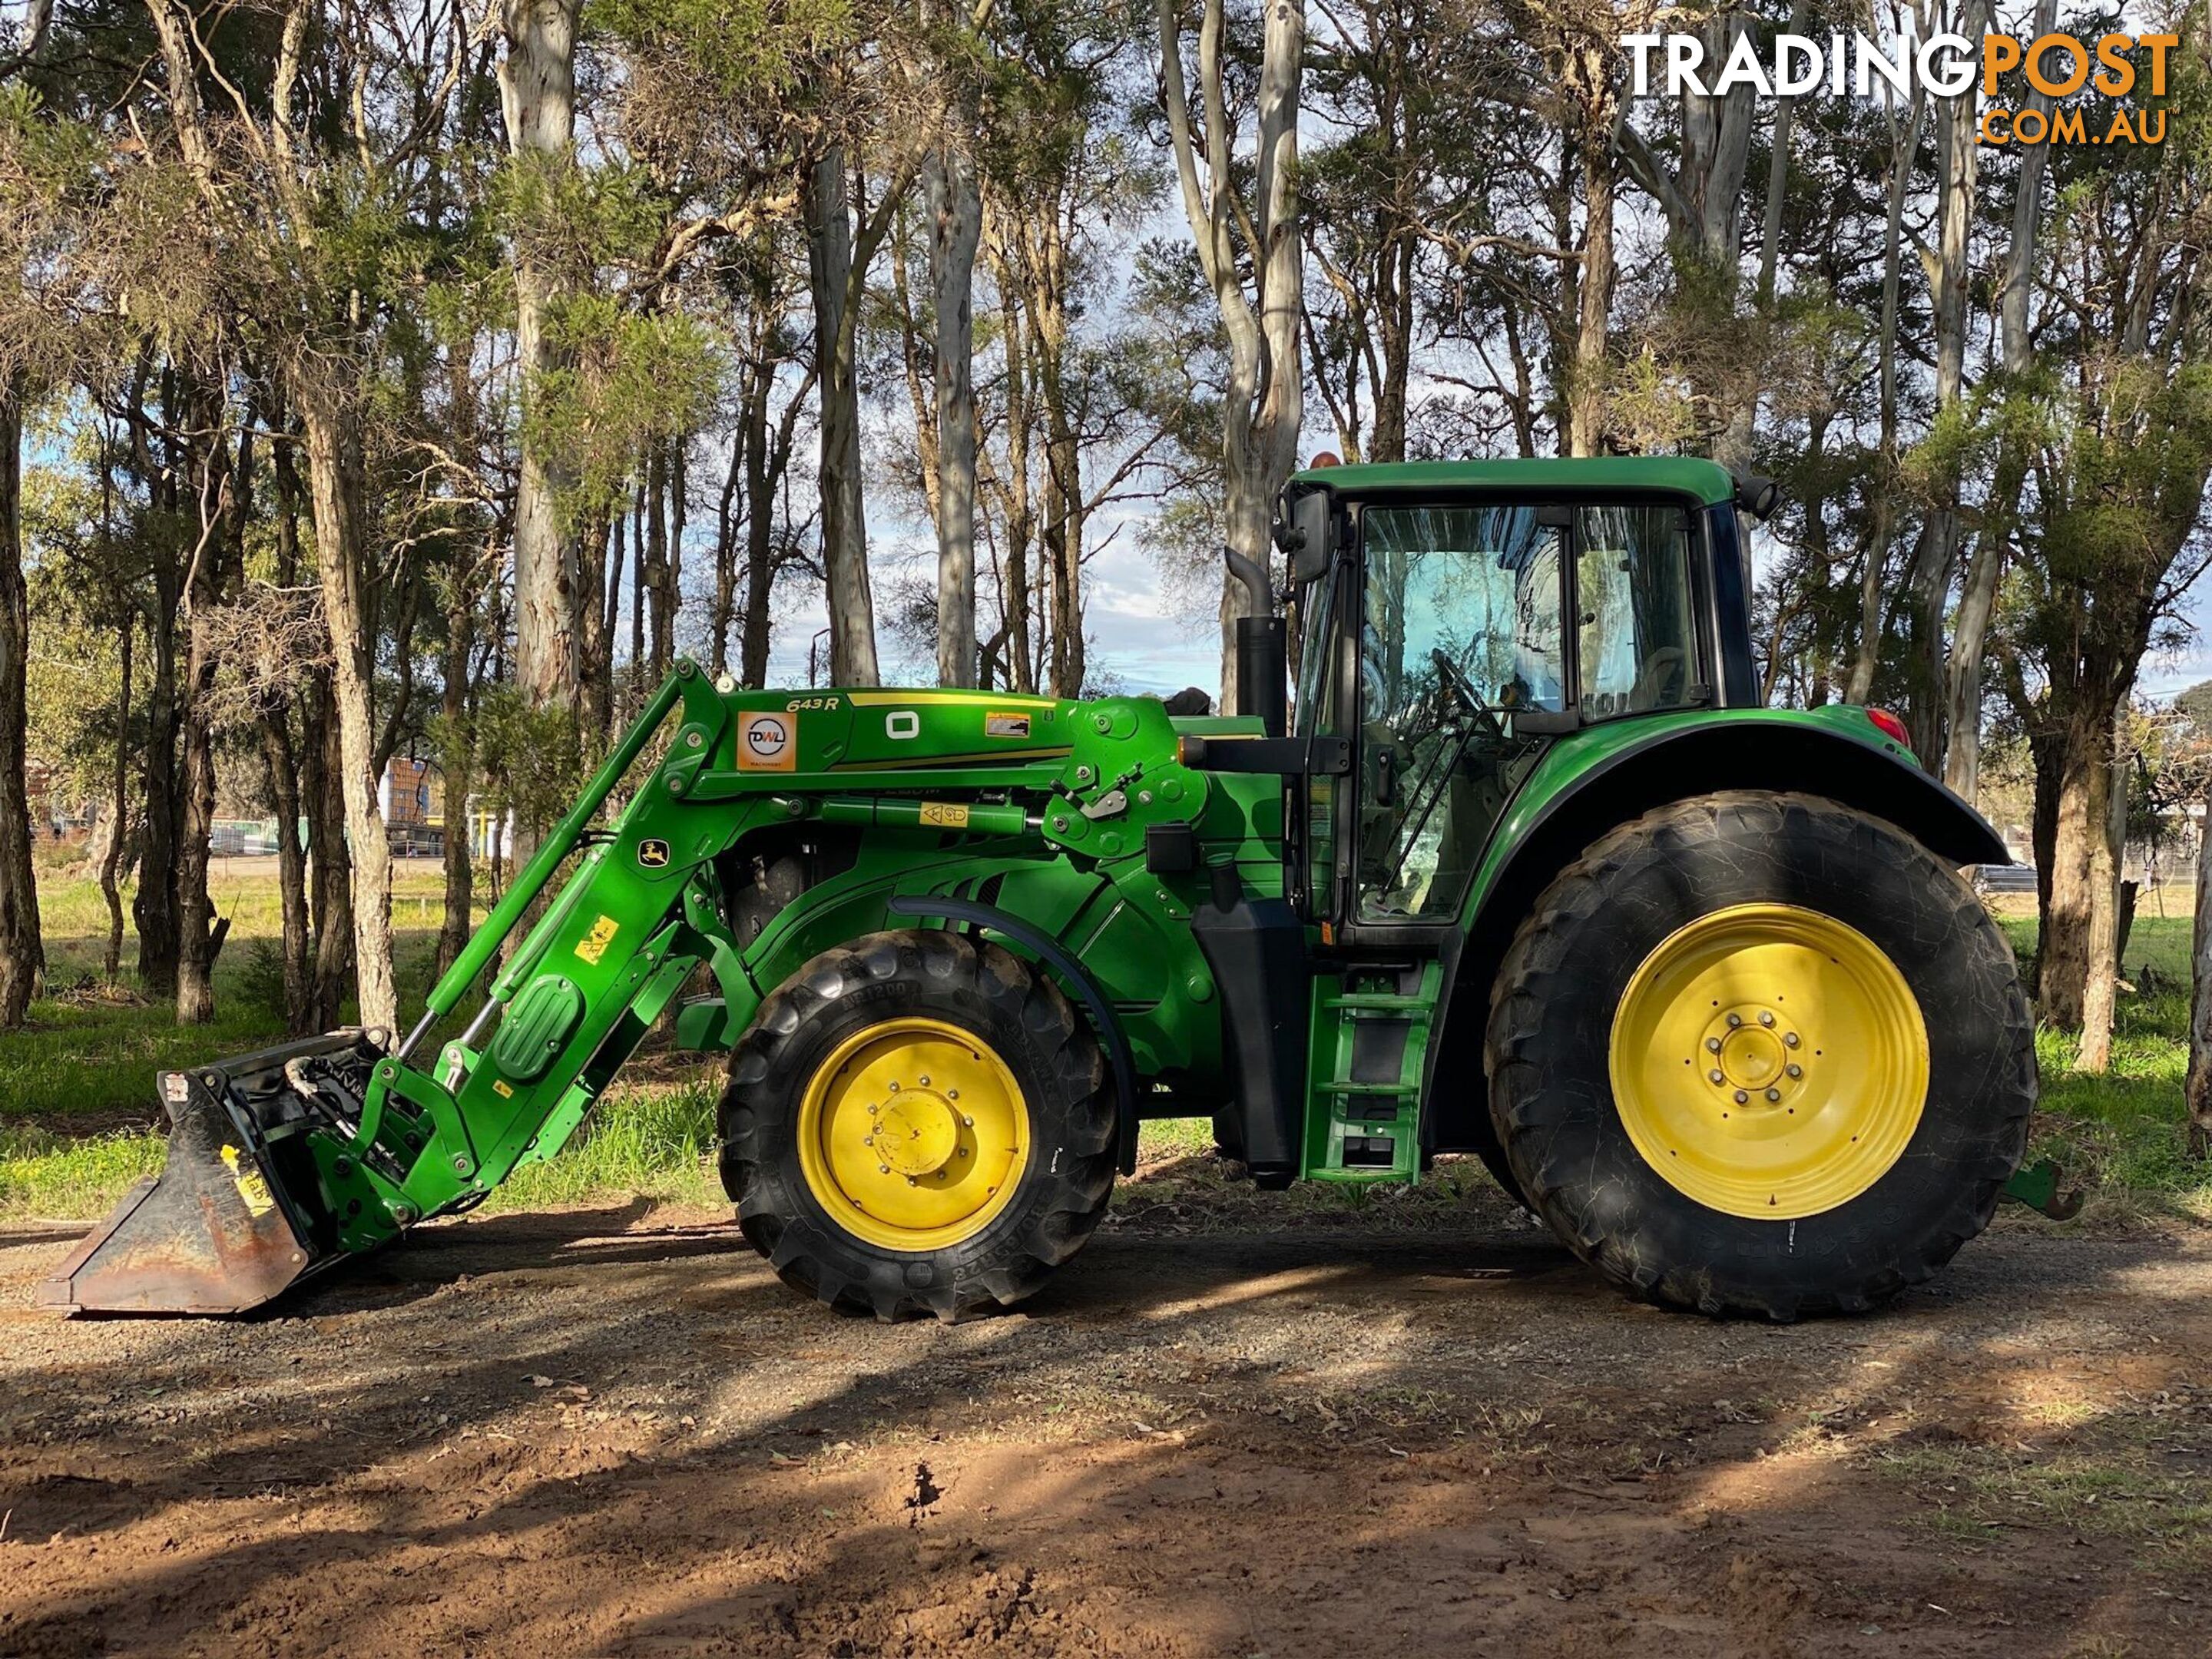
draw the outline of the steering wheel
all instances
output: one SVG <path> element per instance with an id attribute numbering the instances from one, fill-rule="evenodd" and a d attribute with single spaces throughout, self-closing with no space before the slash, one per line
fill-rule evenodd
<path id="1" fill-rule="evenodd" d="M 1506 740 L 1506 732 L 1498 714 L 1483 697 L 1457 664 L 1440 647 L 1435 647 L 1430 653 L 1442 684 L 1449 689 L 1465 711 L 1480 718 L 1500 743 Z"/>

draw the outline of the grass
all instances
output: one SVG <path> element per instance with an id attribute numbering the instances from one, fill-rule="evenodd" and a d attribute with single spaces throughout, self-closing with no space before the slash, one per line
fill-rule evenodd
<path id="1" fill-rule="evenodd" d="M 40 908 L 47 958 L 47 996 L 33 1005 L 26 1030 L 0 1037 L 0 1132 L 27 1120 L 65 1132 L 71 1118 L 100 1128 L 158 1116 L 153 1084 L 156 1072 L 268 1045 L 283 1037 L 281 974 L 272 948 L 281 935 L 281 912 L 273 876 L 235 872 L 222 859 L 212 866 L 210 889 L 217 913 L 232 925 L 214 969 L 216 1018 L 208 1025 L 179 1027 L 168 1000 L 145 996 L 132 975 L 137 939 L 126 923 L 132 890 L 125 889 L 124 981 L 111 985 L 103 975 L 108 917 L 96 880 L 50 868 L 40 873 Z M 429 984 L 444 894 L 436 870 L 401 867 L 394 889 L 395 963 L 403 1008 L 419 1000 Z"/>
<path id="2" fill-rule="evenodd" d="M 1937 1444 L 1909 1444 L 1876 1453 L 1877 1465 L 1912 1488 L 1932 1506 L 1925 1524 L 1942 1533 L 1972 1542 L 1994 1541 L 2008 1526 L 2031 1524 L 2125 1541 L 2146 1556 L 2164 1556 L 2196 1569 L 2212 1563 L 2212 1500 L 2198 1468 L 2212 1448 L 2200 1431 L 2181 1418 L 2124 1411 L 2099 1414 L 2039 1439 L 1999 1445 L 1957 1439 Z"/>
<path id="3" fill-rule="evenodd" d="M 2094 1076 L 2075 1070 L 2077 1042 L 2070 1033 L 2039 1027 L 2036 1039 L 2042 1096 L 2030 1156 L 2056 1160 L 2087 1196 L 2083 1219 L 2090 1224 L 2129 1224 L 2164 1215 L 2212 1223 L 2212 1166 L 2187 1158 L 2182 1086 L 2187 1066 L 2191 915 L 2157 913 L 2166 896 L 2152 895 L 2134 922 L 2124 957 L 2131 993 L 2124 992 L 2118 1003 L 2109 1073 Z M 2031 906 L 2027 914 L 1999 917 L 2025 966 L 2034 947 L 2035 923 Z"/>
<path id="4" fill-rule="evenodd" d="M 216 968 L 217 1020 L 200 1028 L 176 1027 L 167 1004 L 101 980 L 106 912 L 94 881 L 60 867 L 41 871 L 40 909 L 48 946 L 50 995 L 33 1006 L 28 1029 L 0 1038 L 0 1216 L 90 1217 L 102 1213 L 135 1178 L 161 1168 L 164 1141 L 152 1087 L 155 1071 L 262 1046 L 282 1038 L 281 990 L 270 972 L 269 945 L 281 931 L 273 878 L 218 861 L 211 886 L 232 932 Z M 2190 918 L 2158 915 L 2155 895 L 2136 921 L 2126 957 L 2136 994 L 2123 996 L 2109 1076 L 2075 1073 L 2072 1037 L 2045 1030 L 2037 1037 L 2044 1095 L 2031 1152 L 2057 1159 L 2090 1195 L 2085 1221 L 2122 1225 L 2166 1217 L 2212 1223 L 2212 1169 L 2186 1158 L 2181 1088 L 2186 1058 Z M 623 1195 L 701 1206 L 724 1202 L 712 1158 L 720 1066 L 711 1060 L 670 1079 L 618 1084 L 559 1158 L 520 1170 L 489 1200 L 498 1209 L 531 1209 Z M 1236 1219 L 1249 1187 L 1229 1182 L 1212 1156 L 1211 1127 L 1201 1119 L 1146 1123 L 1140 1157 L 1175 1176 L 1121 1185 L 1115 1197 L 1117 1212 L 1166 1213 L 1166 1224 L 1200 1227 Z M 1418 1189 L 1303 1183 L 1289 1194 L 1250 1197 L 1283 1221 L 1311 1213 L 1397 1226 L 1431 1224 L 1488 1185 L 1473 1160 L 1446 1160 Z M 435 868 L 402 866 L 395 877 L 395 956 L 404 1011 L 428 985 L 442 891 Z M 2033 949 L 2033 913 L 2000 918 L 2018 951 Z M 125 936 L 126 973 L 136 938 Z"/>

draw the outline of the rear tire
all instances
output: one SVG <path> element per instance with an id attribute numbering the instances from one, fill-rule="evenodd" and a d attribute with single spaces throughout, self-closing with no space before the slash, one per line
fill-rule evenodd
<path id="1" fill-rule="evenodd" d="M 2021 1157 L 2036 1091 L 2032 1024 L 2008 944 L 1964 880 L 1917 842 L 1870 816 L 1815 797 L 1733 792 L 1663 807 L 1611 834 L 1553 882 L 1519 932 L 1495 985 L 1486 1054 L 1494 1121 L 1519 1185 L 1565 1243 L 1632 1297 L 1705 1312 L 1770 1317 L 1865 1310 L 1931 1274 L 1984 1227 Z"/>
<path id="2" fill-rule="evenodd" d="M 1050 979 L 1005 949 L 940 929 L 872 933 L 811 959 L 767 1000 L 736 1048 L 720 1115 L 720 1173 L 748 1239 L 791 1286 L 829 1305 L 888 1321 L 928 1313 L 947 1322 L 1011 1305 L 1031 1294 L 1085 1242 L 1106 1206 L 1114 1171 L 1115 1118 L 1106 1071 L 1093 1036 Z M 882 1127 L 896 1109 L 896 1136 Z"/>

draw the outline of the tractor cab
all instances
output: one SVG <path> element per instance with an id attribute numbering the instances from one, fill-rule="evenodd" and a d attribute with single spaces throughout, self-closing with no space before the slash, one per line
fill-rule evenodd
<path id="1" fill-rule="evenodd" d="M 1284 495 L 1277 538 L 1291 554 L 1300 626 L 1292 716 L 1298 736 L 1347 739 L 1352 764 L 1343 778 L 1306 775 L 1293 817 L 1301 829 L 1289 887 L 1307 919 L 1328 925 L 1340 944 L 1400 949 L 1455 923 L 1483 853 L 1510 804 L 1555 739 L 1597 722 L 1755 703 L 1733 479 L 1710 462 L 1626 460 L 1338 467 L 1302 474 Z"/>

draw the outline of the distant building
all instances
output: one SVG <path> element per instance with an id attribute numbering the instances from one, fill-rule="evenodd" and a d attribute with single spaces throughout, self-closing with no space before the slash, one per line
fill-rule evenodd
<path id="1" fill-rule="evenodd" d="M 379 787 L 379 804 L 381 815 L 388 826 L 442 826 L 443 804 L 441 781 L 436 769 L 428 762 L 397 756 L 389 762 Z"/>

